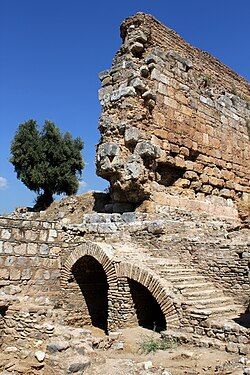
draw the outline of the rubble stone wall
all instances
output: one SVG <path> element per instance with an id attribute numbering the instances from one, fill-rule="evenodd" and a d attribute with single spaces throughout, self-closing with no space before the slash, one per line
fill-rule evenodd
<path id="1" fill-rule="evenodd" d="M 121 26 L 122 46 L 114 58 L 111 69 L 100 74 L 102 85 L 99 94 L 102 111 L 99 126 L 101 137 L 97 150 L 97 174 L 110 181 L 110 189 L 114 202 L 129 202 L 137 205 L 148 199 L 161 203 L 180 207 L 193 200 L 212 202 L 215 207 L 220 205 L 220 215 L 224 216 L 226 209 L 235 215 L 232 207 L 237 200 L 248 201 L 249 183 L 250 86 L 246 81 L 210 55 L 191 46 L 172 30 L 166 27 L 149 15 L 139 13 L 123 22 Z M 207 207 L 196 206 L 191 204 L 190 209 L 206 209 Z M 179 197 L 179 201 L 175 199 L 174 195 Z"/>

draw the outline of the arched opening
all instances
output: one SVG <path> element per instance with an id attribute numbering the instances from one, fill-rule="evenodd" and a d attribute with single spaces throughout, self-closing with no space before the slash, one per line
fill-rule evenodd
<path id="1" fill-rule="evenodd" d="M 148 289 L 137 281 L 128 278 L 128 281 L 133 302 L 137 317 L 138 323 L 142 327 L 153 330 L 159 332 L 166 329 L 166 322 L 165 317 L 159 305 L 156 300 Z"/>
<path id="2" fill-rule="evenodd" d="M 250 328 L 250 302 L 245 312 L 240 315 L 239 317 L 234 319 L 235 322 L 242 326 L 246 328 Z"/>
<path id="3" fill-rule="evenodd" d="M 103 330 L 107 333 L 108 305 L 108 288 L 107 277 L 105 272 L 101 264 L 93 257 L 88 255 L 85 255 L 81 258 L 73 265 L 72 270 L 73 276 L 79 287 L 86 303 L 89 315 L 93 326 L 97 327 Z"/>

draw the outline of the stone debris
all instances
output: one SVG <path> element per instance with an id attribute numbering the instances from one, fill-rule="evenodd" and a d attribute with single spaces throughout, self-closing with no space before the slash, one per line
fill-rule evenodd
<path id="1" fill-rule="evenodd" d="M 45 352 L 38 350 L 40 351 L 36 351 L 35 354 L 35 356 L 38 361 L 39 362 L 43 362 L 45 358 Z"/>

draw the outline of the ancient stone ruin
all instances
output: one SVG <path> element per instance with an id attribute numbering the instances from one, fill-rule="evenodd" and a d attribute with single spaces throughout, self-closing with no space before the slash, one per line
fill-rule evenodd
<path id="1" fill-rule="evenodd" d="M 0 219 L 0 343 L 1 349 L 0 368 L 3 374 L 15 373 L 55 374 L 81 373 L 90 365 L 94 346 L 97 346 L 86 327 L 92 325 L 107 334 L 103 345 L 112 345 L 111 334 L 127 327 L 141 326 L 188 344 L 212 348 L 243 356 L 249 354 L 249 229 L 246 215 L 239 216 L 239 207 L 248 205 L 249 193 L 249 130 L 250 96 L 248 83 L 210 55 L 188 45 L 174 32 L 161 24 L 151 16 L 139 13 L 123 22 L 121 29 L 122 45 L 114 59 L 111 69 L 100 74 L 102 85 L 99 93 L 102 110 L 100 121 L 101 140 L 97 148 L 97 173 L 110 182 L 110 200 L 106 200 L 100 212 L 84 213 L 77 223 L 61 212 L 56 218 L 47 219 L 46 214 L 18 213 Z M 67 203 L 70 214 L 74 211 L 74 204 Z"/>
<path id="2" fill-rule="evenodd" d="M 138 14 L 123 23 L 121 27 L 122 46 L 114 58 L 111 69 L 100 74 L 102 85 L 98 95 L 103 109 L 99 126 L 101 138 L 97 151 L 97 173 L 110 182 L 113 202 L 127 202 L 137 205 L 146 200 L 160 204 L 191 209 L 201 209 L 230 216 L 237 214 L 232 208 L 237 200 L 248 201 L 249 148 L 249 135 L 250 101 L 249 86 L 247 82 L 210 55 L 192 47 L 171 30 L 161 24 L 149 15 Z"/>

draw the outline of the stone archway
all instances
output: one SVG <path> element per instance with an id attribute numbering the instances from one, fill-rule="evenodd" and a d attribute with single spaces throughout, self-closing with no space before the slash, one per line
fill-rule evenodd
<path id="1" fill-rule="evenodd" d="M 167 329 L 175 328 L 179 327 L 179 319 L 169 291 L 165 285 L 162 279 L 149 270 L 134 265 L 127 262 L 120 262 L 116 263 L 112 261 L 109 252 L 105 252 L 102 247 L 90 242 L 85 242 L 74 249 L 70 254 L 64 263 L 61 272 L 62 299 L 65 311 L 65 321 L 69 324 L 77 325 L 88 324 L 98 321 L 98 326 L 105 330 L 116 329 L 118 327 L 126 326 L 126 319 L 128 324 L 134 320 L 132 311 L 142 304 L 143 298 L 149 300 L 154 313 L 144 318 L 137 309 L 137 321 L 144 325 L 151 325 L 158 321 L 157 327 L 166 324 Z M 79 276 L 77 281 L 78 266 L 84 269 L 86 260 L 91 261 L 93 274 L 96 272 L 102 274 L 102 282 L 103 300 L 104 302 L 106 293 L 108 301 L 108 311 L 100 318 L 97 305 L 95 309 L 88 308 L 91 299 L 83 298 L 84 294 L 80 284 L 87 284 Z M 105 323 L 105 314 L 107 318 L 107 329 Z M 143 296 L 141 301 L 139 295 Z M 94 309 L 96 311 L 93 316 Z"/>
<path id="2" fill-rule="evenodd" d="M 114 266 L 109 257 L 101 247 L 90 242 L 86 242 L 78 246 L 73 250 L 64 263 L 61 273 L 62 300 L 66 314 L 65 320 L 69 324 L 77 326 L 88 325 L 90 324 L 100 328 L 106 332 L 115 325 L 115 309 L 114 305 L 115 301 L 113 295 L 116 288 L 117 280 Z"/>
<path id="3" fill-rule="evenodd" d="M 80 290 L 85 301 L 89 317 L 93 326 L 101 329 L 107 332 L 108 328 L 108 288 L 107 277 L 100 263 L 93 257 L 89 255 L 84 255 L 73 265 L 72 270 L 73 279 L 75 280 Z"/>
<path id="4" fill-rule="evenodd" d="M 143 327 L 158 332 L 166 330 L 166 320 L 164 315 L 159 305 L 148 289 L 140 283 L 132 279 L 128 279 L 128 283 L 137 319 L 138 324 Z"/>
<path id="5" fill-rule="evenodd" d="M 127 278 L 130 287 L 132 298 L 134 301 L 135 308 L 137 315 L 138 324 L 147 325 L 151 326 L 151 330 L 154 324 L 158 325 L 158 327 L 153 327 L 160 330 L 162 328 L 167 329 L 179 327 L 179 319 L 174 305 L 169 292 L 163 284 L 162 280 L 157 276 L 148 270 L 142 268 L 129 263 L 118 263 L 116 269 L 118 278 Z M 152 311 L 144 312 L 148 316 L 143 316 L 143 304 L 148 303 L 146 300 L 151 304 Z M 164 328 L 164 319 L 166 324 Z"/>

